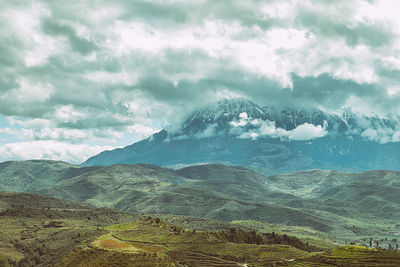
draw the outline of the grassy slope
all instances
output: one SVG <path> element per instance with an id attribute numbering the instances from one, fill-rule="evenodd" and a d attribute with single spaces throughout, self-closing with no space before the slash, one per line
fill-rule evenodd
<path id="1" fill-rule="evenodd" d="M 177 172 L 152 165 L 136 164 L 138 165 L 115 165 L 83 174 L 67 180 L 62 181 L 49 189 L 40 191 L 40 193 L 80 201 L 98 206 L 106 206 L 123 210 L 146 213 L 161 213 L 210 218 L 227 221 L 238 219 L 253 219 L 283 223 L 293 223 L 312 227 L 325 231 L 329 230 L 328 222 L 302 211 L 276 204 L 267 200 L 276 198 L 275 193 L 262 189 L 265 177 L 240 167 L 228 167 L 221 165 L 210 165 L 187 168 Z"/>
<path id="2" fill-rule="evenodd" d="M 147 213 L 159 213 L 194 216 L 227 221 L 252 219 L 272 223 L 306 226 L 322 231 L 328 232 L 341 240 L 365 239 L 370 237 L 394 239 L 398 230 L 395 226 L 400 219 L 400 211 L 398 197 L 400 193 L 400 173 L 388 171 L 372 171 L 356 174 L 322 170 L 312 170 L 266 177 L 241 167 L 227 166 L 212 164 L 188 167 L 177 171 L 146 164 L 128 165 L 117 165 L 101 168 L 88 169 L 62 162 L 48 161 L 27 161 L 25 162 L 9 162 L 0 164 L 0 179 L 4 180 L 3 186 L 11 182 L 29 191 L 33 188 L 44 187 L 60 180 L 57 184 L 47 189 L 41 189 L 40 193 L 78 201 L 99 207 L 105 206 L 127 211 Z M 22 186 L 14 181 L 26 183 Z M 0 207 L 6 205 L 0 201 Z"/>
<path id="3" fill-rule="evenodd" d="M 95 169 L 100 167 L 82 167 L 68 163 L 59 161 L 41 160 L 29 160 L 27 161 L 9 161 L 0 163 L 0 191 L 30 192 L 50 186 L 62 180 L 70 178 Z"/>

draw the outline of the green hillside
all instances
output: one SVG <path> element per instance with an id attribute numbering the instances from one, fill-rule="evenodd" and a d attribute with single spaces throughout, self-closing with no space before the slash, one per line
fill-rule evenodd
<path id="1" fill-rule="evenodd" d="M 90 171 L 101 168 L 102 167 L 83 167 L 60 161 L 40 160 L 29 160 L 27 161 L 9 161 L 0 163 L 0 191 L 19 192 L 30 192 L 51 186 L 58 182 L 81 174 Z"/>
<path id="2" fill-rule="evenodd" d="M 398 231 L 397 225 L 400 221 L 399 188 L 400 173 L 382 170 L 359 173 L 349 173 L 326 170 L 311 170 L 266 177 L 242 167 L 211 164 L 187 167 L 179 170 L 174 170 L 147 164 L 123 165 L 84 168 L 66 163 L 49 161 L 3 162 L 0 177 L 12 177 L 9 181 L 20 179 L 15 174 L 29 173 L 32 178 L 29 187 L 25 187 L 26 191 L 37 192 L 41 194 L 80 202 L 97 207 L 106 207 L 133 212 L 151 214 L 168 214 L 206 218 L 229 222 L 239 220 L 254 220 L 291 226 L 302 226 L 325 232 L 340 243 L 355 240 L 365 240 L 369 238 L 396 239 Z"/>

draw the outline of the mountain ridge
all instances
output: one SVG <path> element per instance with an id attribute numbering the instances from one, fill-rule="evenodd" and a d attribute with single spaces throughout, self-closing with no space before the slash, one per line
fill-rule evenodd
<path id="1" fill-rule="evenodd" d="M 392 115 L 386 118 L 376 116 L 368 117 L 359 115 L 346 111 L 341 115 L 333 114 L 314 108 L 302 110 L 286 109 L 279 110 L 272 107 L 262 107 L 248 100 L 225 100 L 216 105 L 207 107 L 193 112 L 187 118 L 179 127 L 173 126 L 173 130 L 165 129 L 143 140 L 125 147 L 109 151 L 104 151 L 86 160 L 82 166 L 143 163 L 149 163 L 161 166 L 177 166 L 188 165 L 198 162 L 243 166 L 252 169 L 265 175 L 269 175 L 309 169 L 331 169 L 343 171 L 361 171 L 377 169 L 387 169 L 400 170 L 400 143 L 396 141 L 396 132 L 400 125 Z"/>

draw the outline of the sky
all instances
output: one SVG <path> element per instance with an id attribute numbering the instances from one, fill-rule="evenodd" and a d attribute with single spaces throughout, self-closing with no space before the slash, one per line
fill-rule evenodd
<path id="1" fill-rule="evenodd" d="M 346 109 L 368 115 L 400 114 L 400 0 L 394 0 L 200 0 L 85 0 L 0 0 L 0 161 L 32 159 L 52 159 L 78 163 L 101 151 L 127 145 L 145 138 L 167 126 L 177 123 L 192 110 L 225 98 L 247 98 L 259 104 L 298 107 L 315 107 L 334 112 Z"/>

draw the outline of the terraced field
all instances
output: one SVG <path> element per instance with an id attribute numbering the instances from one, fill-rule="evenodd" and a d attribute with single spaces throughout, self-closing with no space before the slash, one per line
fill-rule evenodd
<path id="1" fill-rule="evenodd" d="M 257 244 L 242 242 L 240 238 L 236 239 L 231 243 L 228 239 L 232 236 L 245 236 L 244 240 L 249 236 L 255 237 L 260 236 L 249 232 L 231 229 L 225 232 L 212 232 L 187 230 L 164 223 L 157 218 L 145 217 L 144 219 L 134 222 L 109 226 L 104 228 L 108 233 L 99 237 L 88 246 L 72 253 L 65 258 L 61 266 L 114 266 L 143 266 L 248 266 L 364 266 L 400 266 L 400 256 L 398 252 L 380 249 L 374 249 L 358 246 L 344 246 L 326 250 L 313 252 L 301 250 L 293 246 L 281 244 Z M 103 260 L 102 265 L 92 265 L 99 264 L 99 258 Z"/>
<path id="2" fill-rule="evenodd" d="M 360 266 L 367 267 L 372 266 L 400 266 L 400 254 L 397 252 L 388 250 L 380 249 L 376 249 L 360 246 L 348 245 L 335 248 L 320 254 L 315 255 L 304 259 L 298 259 L 294 261 L 291 266 Z"/>

